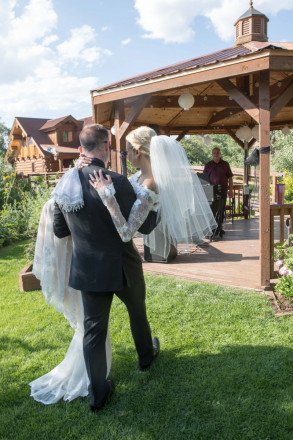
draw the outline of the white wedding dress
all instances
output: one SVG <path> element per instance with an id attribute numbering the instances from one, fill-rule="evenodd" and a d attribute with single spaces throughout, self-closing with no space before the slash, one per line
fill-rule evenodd
<path id="1" fill-rule="evenodd" d="M 53 306 L 55 310 L 62 313 L 75 331 L 73 338 L 63 361 L 48 373 L 30 383 L 32 397 L 37 401 L 47 405 L 55 403 L 61 399 L 70 401 L 80 396 L 84 397 L 88 395 L 88 388 L 89 382 L 83 354 L 83 306 L 80 292 L 69 287 L 68 282 L 72 251 L 72 241 L 70 236 L 60 239 L 55 236 L 53 230 L 53 218 L 54 200 L 50 199 L 44 206 L 40 220 L 36 244 L 33 268 L 33 273 L 41 282 L 42 291 L 45 297 L 46 303 Z M 108 376 L 111 366 L 112 357 L 109 330 L 106 341 L 107 371 Z"/>

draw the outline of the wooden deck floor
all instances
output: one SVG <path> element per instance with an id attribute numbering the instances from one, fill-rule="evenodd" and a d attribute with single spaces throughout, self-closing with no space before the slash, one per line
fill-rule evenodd
<path id="1" fill-rule="evenodd" d="M 225 223 L 224 228 L 226 232 L 221 241 L 209 243 L 206 247 L 197 247 L 193 245 L 188 249 L 183 244 L 178 247 L 178 255 L 170 264 L 144 262 L 143 265 L 145 272 L 172 276 L 197 281 L 201 281 L 215 283 L 222 285 L 240 287 L 252 289 L 260 289 L 259 282 L 259 222 L 257 217 L 253 219 L 229 221 Z M 135 238 L 135 243 L 142 257 L 143 255 L 143 244 L 141 238 Z"/>

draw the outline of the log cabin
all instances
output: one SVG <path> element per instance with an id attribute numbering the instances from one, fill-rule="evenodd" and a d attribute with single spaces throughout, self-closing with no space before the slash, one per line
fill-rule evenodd
<path id="1" fill-rule="evenodd" d="M 15 118 L 10 135 L 10 141 L 6 156 L 6 160 L 15 165 L 16 172 L 25 175 L 36 173 L 61 172 L 69 168 L 73 163 L 74 159 L 78 158 L 79 154 L 79 134 L 84 125 L 92 124 L 94 120 L 90 117 L 77 120 L 73 116 L 69 115 L 55 119 L 50 119 L 19 117 Z"/>

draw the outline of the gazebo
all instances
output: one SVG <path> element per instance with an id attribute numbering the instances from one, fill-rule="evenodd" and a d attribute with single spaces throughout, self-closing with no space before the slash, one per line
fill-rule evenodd
<path id="1" fill-rule="evenodd" d="M 243 148 L 245 157 L 255 141 L 255 137 L 248 141 L 241 140 L 236 135 L 237 130 L 244 125 L 258 129 L 259 136 L 260 162 L 259 184 L 260 190 L 260 286 L 269 288 L 271 275 L 271 242 L 270 169 L 270 156 L 269 151 L 270 141 L 270 131 L 293 125 L 293 43 L 269 42 L 267 35 L 268 18 L 254 8 L 251 0 L 250 7 L 235 23 L 236 33 L 235 46 L 229 48 L 122 80 L 91 91 L 94 121 L 112 130 L 112 153 L 111 160 L 112 168 L 120 172 L 124 170 L 125 152 L 125 137 L 130 130 L 141 125 L 156 125 L 162 134 L 176 135 L 178 141 L 188 134 L 228 134 Z M 184 94 L 191 98 L 192 106 L 187 110 L 179 106 L 178 99 Z M 293 219 L 293 210 L 291 210 L 291 223 Z"/>

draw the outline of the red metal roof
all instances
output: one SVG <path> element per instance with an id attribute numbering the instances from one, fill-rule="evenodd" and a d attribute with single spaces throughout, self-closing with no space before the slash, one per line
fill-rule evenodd
<path id="1" fill-rule="evenodd" d="M 47 120 L 45 124 L 39 129 L 44 130 L 46 130 L 55 128 L 56 126 L 67 119 L 71 119 L 79 123 L 79 121 L 75 119 L 75 118 L 70 115 L 66 115 L 68 116 L 59 117 L 61 118 Z"/>
<path id="2" fill-rule="evenodd" d="M 286 49 L 285 44 L 281 43 L 275 43 L 266 42 L 256 46 L 253 45 L 254 41 L 249 44 L 245 44 L 229 48 L 184 61 L 138 75 L 94 89 L 93 92 L 100 92 L 126 86 L 144 81 L 152 80 L 152 79 L 181 72 L 185 72 L 191 69 L 229 60 L 235 58 L 244 56 L 257 51 L 269 48 L 281 48 Z"/>
<path id="3" fill-rule="evenodd" d="M 48 121 L 48 119 L 32 118 L 20 117 L 16 117 L 16 119 L 24 131 L 28 136 L 31 136 L 38 145 L 43 144 L 53 145 L 53 143 L 47 134 L 45 133 L 40 130 L 43 125 Z"/>
<path id="4" fill-rule="evenodd" d="M 94 124 L 95 123 L 92 117 L 91 116 L 89 117 L 82 118 L 77 121 L 79 121 L 83 123 L 83 126 L 88 125 Z"/>
<path id="5" fill-rule="evenodd" d="M 112 83 L 93 90 L 98 92 L 114 88 L 125 86 L 130 84 L 152 79 L 158 77 L 184 71 L 198 67 L 204 66 L 212 63 L 224 61 L 233 58 L 249 54 L 252 51 L 243 45 L 242 45 L 215 52 L 199 57 L 187 60 L 183 62 L 177 63 L 142 74 L 132 77 L 123 80 L 118 82 Z"/>

